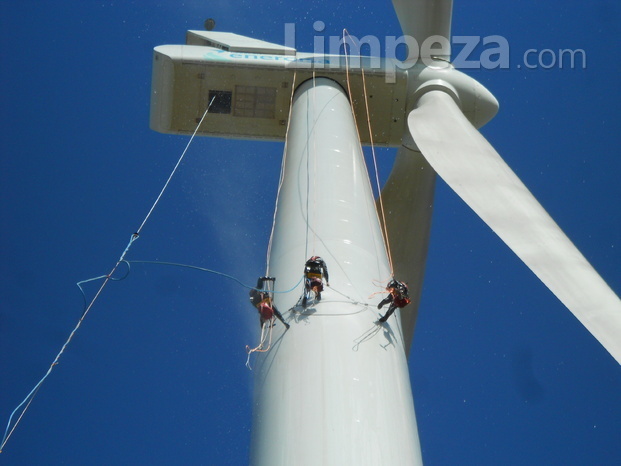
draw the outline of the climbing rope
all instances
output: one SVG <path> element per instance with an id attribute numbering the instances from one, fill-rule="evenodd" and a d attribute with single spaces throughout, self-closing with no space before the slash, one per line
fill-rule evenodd
<path id="1" fill-rule="evenodd" d="M 163 195 L 181 163 L 183 160 L 199 129 L 201 125 L 216 97 L 214 94 L 198 124 L 195 129 L 186 146 L 169 176 L 156 199 L 140 226 L 136 232 L 137 235 L 139 235 Z"/>
<path id="2" fill-rule="evenodd" d="M 292 107 L 296 83 L 297 71 L 294 71 L 293 81 L 291 89 L 289 111 L 285 133 L 285 138 L 282 162 L 281 163 L 281 168 L 275 204 L 272 225 L 267 251 L 266 264 L 266 276 L 270 276 L 269 271 L 269 267 L 274 234 L 278 209 L 278 204 L 280 197 L 281 190 L 284 180 L 287 155 L 288 139 L 292 113 Z"/>
<path id="3" fill-rule="evenodd" d="M 275 323 L 275 317 L 273 317 L 262 324 L 261 331 L 261 336 L 259 345 L 256 347 L 251 349 L 247 344 L 246 348 L 247 356 L 246 367 L 251 370 L 250 361 L 251 354 L 255 352 L 265 352 L 269 351 L 271 347 L 272 339 L 273 327 Z M 264 347 L 266 338 L 269 334 L 269 340 L 267 346 L 268 347 Z M 266 333 L 266 328 L 270 329 Z"/>
<path id="4" fill-rule="evenodd" d="M 251 354 L 255 352 L 267 352 L 271 347 L 273 328 L 275 324 L 276 310 L 273 306 L 273 291 L 275 278 L 269 277 L 265 277 L 261 279 L 261 283 L 265 289 L 264 293 L 259 296 L 263 299 L 259 304 L 253 302 L 257 307 L 261 316 L 261 336 L 259 344 L 257 347 L 251 349 L 247 344 L 246 347 L 247 356 L 246 367 L 251 370 L 250 361 Z M 265 303 L 271 310 L 271 316 L 265 321 L 262 307 Z M 266 325 L 269 329 L 269 342 L 265 348 L 266 332 Z"/>
<path id="5" fill-rule="evenodd" d="M 60 358 L 82 324 L 86 316 L 98 298 L 109 281 L 113 280 L 113 276 L 119 266 L 133 243 L 138 237 L 138 233 L 133 233 L 128 244 L 114 266 L 108 274 L 103 276 L 104 280 L 102 284 L 91 301 L 86 307 L 81 317 L 49 367 L 45 374 L 34 387 L 31 391 L 18 406 L 14 409 L 9 418 L 5 432 L 0 447 L 0 454 L 6 444 L 32 402 L 42 384 L 51 373 L 53 369 L 59 362 Z M 11 424 L 14 416 L 25 403 L 25 406 L 14 424 Z"/>
<path id="6" fill-rule="evenodd" d="M 314 256 L 316 251 L 317 233 L 317 188 L 317 145 L 316 128 L 314 124 L 312 130 L 313 157 L 312 161 L 313 165 L 313 191 L 312 225 L 315 226 L 312 231 L 313 232 L 311 253 L 309 254 L 307 245 L 307 250 L 304 259 L 305 260 L 311 256 Z M 317 97 L 316 86 L 316 72 L 313 67 L 313 113 L 317 112 L 316 95 Z M 311 227 L 307 222 L 307 230 Z M 307 219 L 309 218 L 309 214 L 307 212 Z"/>
<path id="7" fill-rule="evenodd" d="M 284 294 L 289 293 L 295 290 L 303 280 L 303 276 L 297 281 L 295 285 L 284 291 L 277 291 L 265 289 L 259 289 L 253 286 L 244 283 L 234 276 L 214 270 L 202 267 L 191 265 L 171 262 L 140 260 L 132 260 L 130 261 L 124 261 L 128 266 L 131 264 L 148 264 L 172 266 L 191 269 L 211 273 L 234 281 L 248 289 L 256 289 L 254 290 L 275 293 L 280 293 Z M 125 278 L 128 274 L 127 274 L 121 278 Z"/>
<path id="8" fill-rule="evenodd" d="M 366 87 L 366 82 L 364 68 L 361 68 L 364 95 L 365 99 L 365 107 L 367 118 L 371 149 L 376 183 L 381 216 L 382 233 L 385 241 L 386 251 L 388 257 L 391 274 L 391 276 L 394 276 L 394 272 L 389 237 L 387 227 L 383 202 L 383 199 L 381 195 L 381 188 L 379 178 L 379 172 L 373 138 L 373 133 L 371 125 L 371 120 L 368 103 L 368 97 Z"/>
<path id="9" fill-rule="evenodd" d="M 368 101 L 368 96 L 365 75 L 363 66 L 361 66 L 361 72 L 364 98 L 370 142 L 375 177 L 381 215 L 381 221 L 380 223 L 383 237 L 385 241 L 384 244 L 390 268 L 391 276 L 394 276 L 394 271 L 391 253 L 384 208 L 381 193 L 381 187 L 379 179 L 379 173 L 373 137 Z M 351 110 L 359 142 L 360 140 L 360 134 L 356 119 L 354 106 L 351 89 L 349 66 L 349 57 L 347 51 L 347 46 L 346 38 L 353 40 L 346 29 L 343 29 L 343 39 L 346 67 L 346 78 Z"/>
<path id="10" fill-rule="evenodd" d="M 305 261 L 309 256 L 308 252 L 309 246 L 309 236 L 311 220 L 310 201 L 310 185 L 311 181 L 310 177 L 311 171 L 311 152 L 309 144 L 312 140 L 313 148 L 313 154 L 316 148 L 316 142 L 314 136 L 314 126 L 309 126 L 309 121 L 313 121 L 314 117 L 311 116 L 316 106 L 315 92 L 313 92 L 313 97 L 312 106 L 307 104 L 307 116 L 306 120 L 307 128 L 307 137 L 305 146 L 306 152 L 306 218 L 305 241 L 305 251 L 303 260 Z M 314 69 L 312 75 L 313 91 L 316 86 L 316 77 Z M 314 218 L 315 195 L 315 191 L 313 188 L 313 216 Z M 312 181 L 315 182 L 315 176 Z"/>
<path id="11" fill-rule="evenodd" d="M 126 263 L 125 258 L 131 246 L 139 237 L 141 232 L 163 195 L 186 154 L 210 108 L 215 98 L 215 95 L 209 103 L 196 128 L 168 178 L 153 204 L 137 230 L 131 236 L 129 242 L 117 261 L 108 274 L 106 275 L 83 281 L 78 283 L 86 302 L 86 298 L 82 289 L 81 284 L 98 279 L 104 279 L 98 290 L 85 308 L 83 313 L 76 325 L 63 345 L 46 372 L 20 404 L 14 409 L 9 418 L 0 447 L 1 452 L 23 417 L 43 383 L 51 373 L 53 369 L 58 363 L 65 350 L 82 324 L 82 323 L 109 282 L 117 279 L 113 278 L 114 274 L 121 263 Z M 24 406 L 14 424 L 12 424 L 13 418 L 17 412 Z"/>

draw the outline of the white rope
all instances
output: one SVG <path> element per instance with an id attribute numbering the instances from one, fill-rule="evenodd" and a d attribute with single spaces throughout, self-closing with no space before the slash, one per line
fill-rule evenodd
<path id="1" fill-rule="evenodd" d="M 279 181 L 278 185 L 272 225 L 267 251 L 266 264 L 266 276 L 270 276 L 269 271 L 269 267 L 274 234 L 280 194 L 284 179 L 286 164 L 289 131 L 291 122 L 292 110 L 292 106 L 295 88 L 297 71 L 294 72 L 294 73 L 290 99 L 289 113 L 286 127 L 284 148 Z"/>
<path id="2" fill-rule="evenodd" d="M 189 141 L 162 189 L 138 229 L 131 237 L 129 242 L 114 266 L 108 274 L 99 278 L 105 279 L 102 284 L 86 308 L 74 328 L 44 375 L 19 405 L 14 409 L 9 418 L 7 425 L 0 447 L 0 454 L 31 404 L 43 383 L 58 363 L 65 350 L 82 324 L 87 315 L 105 288 L 109 281 L 114 280 L 113 276 L 121 262 L 125 262 L 125 257 L 134 241 L 138 238 L 141 231 L 160 200 L 186 153 L 215 98 L 214 96 L 205 111 Z M 11 427 L 11 423 L 14 416 L 25 403 L 25 406 L 15 422 Z"/>
<path id="3" fill-rule="evenodd" d="M 140 226 L 136 232 L 139 235 L 144 226 L 162 197 L 170 182 L 177 170 L 181 163 L 193 140 L 209 110 L 216 96 L 214 95 L 209 104 L 198 124 L 177 162 L 164 185 L 160 192 Z"/>

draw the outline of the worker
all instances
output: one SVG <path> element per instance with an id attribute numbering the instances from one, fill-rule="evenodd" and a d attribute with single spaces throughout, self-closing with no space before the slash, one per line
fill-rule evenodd
<path id="1" fill-rule="evenodd" d="M 256 307 L 259 313 L 261 326 L 262 328 L 265 322 L 273 322 L 274 316 L 280 320 L 288 330 L 290 328 L 289 324 L 285 322 L 283 316 L 273 304 L 272 300 L 271 291 L 268 289 L 264 289 L 265 282 L 274 282 L 276 278 L 268 277 L 260 277 L 257 282 L 256 288 L 251 289 L 249 293 L 250 302 Z"/>
<path id="2" fill-rule="evenodd" d="M 386 289 L 389 293 L 387 297 L 382 300 L 376 308 L 381 309 L 385 304 L 390 303 L 389 308 L 385 315 L 380 318 L 379 321 L 381 323 L 385 322 L 394 312 L 398 308 L 402 308 L 409 304 L 411 301 L 408 294 L 408 289 L 406 284 L 393 278 L 387 285 Z"/>
<path id="3" fill-rule="evenodd" d="M 305 263 L 304 274 L 305 291 L 302 302 L 302 306 L 305 308 L 309 297 L 311 297 L 311 291 L 315 301 L 319 301 L 321 298 L 321 293 L 323 290 L 323 281 L 325 278 L 326 285 L 329 286 L 329 278 L 327 266 L 322 258 L 318 256 L 313 256 Z"/>

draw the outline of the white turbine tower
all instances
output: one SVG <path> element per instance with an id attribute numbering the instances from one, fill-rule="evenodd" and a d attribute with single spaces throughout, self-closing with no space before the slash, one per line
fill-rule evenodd
<path id="1" fill-rule="evenodd" d="M 322 256 L 329 266 L 331 287 L 325 289 L 322 300 L 305 309 L 296 305 L 302 289 L 276 295 L 276 303 L 292 326 L 288 332 L 277 322 L 270 351 L 260 354 L 255 364 L 254 422 L 251 457 L 253 464 L 422 464 L 406 358 L 413 331 L 427 247 L 435 174 L 439 174 L 533 271 L 621 364 L 621 302 L 477 130 L 497 113 L 497 100 L 482 86 L 448 64 L 452 1 L 393 1 L 403 32 L 421 44 L 435 36 L 444 38 L 439 47 L 401 63 L 358 58 L 354 67 L 344 57 L 297 53 L 294 49 L 228 33 L 188 30 L 186 45 L 159 46 L 155 49 L 151 117 L 151 128 L 165 133 L 186 134 L 193 132 L 210 102 L 212 106 L 197 134 L 286 141 L 282 177 L 269 263 L 269 274 L 276 277 L 276 292 L 285 292 L 299 281 L 305 261 L 312 255 Z M 386 246 L 360 147 L 369 143 L 400 148 L 393 171 L 382 192 L 388 241 Z M 398 312 L 382 326 L 376 326 L 379 283 L 386 283 L 392 275 L 409 283 L 413 302 L 401 317 Z"/>

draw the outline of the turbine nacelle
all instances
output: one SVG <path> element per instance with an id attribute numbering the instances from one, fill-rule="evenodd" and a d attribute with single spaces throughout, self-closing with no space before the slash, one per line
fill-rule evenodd
<path id="1" fill-rule="evenodd" d="M 284 141 L 292 88 L 313 77 L 325 77 L 333 80 L 350 92 L 362 144 L 371 144 L 366 119 L 371 118 L 374 143 L 381 146 L 401 147 L 403 134 L 407 132 L 406 116 L 415 106 L 421 95 L 428 91 L 441 89 L 451 95 L 474 127 L 481 127 L 497 113 L 498 103 L 491 93 L 475 80 L 460 72 L 444 60 L 429 59 L 402 62 L 389 58 L 301 53 L 292 48 L 230 33 L 206 31 L 188 31 L 185 45 L 168 45 L 155 47 L 151 107 L 151 128 L 162 133 L 191 134 L 207 106 L 212 101 L 212 107 L 199 131 L 199 135 Z M 365 101 L 369 107 L 368 116 Z"/>

